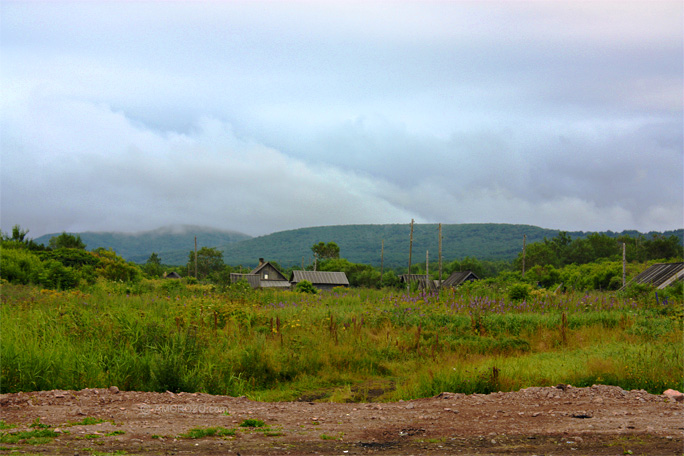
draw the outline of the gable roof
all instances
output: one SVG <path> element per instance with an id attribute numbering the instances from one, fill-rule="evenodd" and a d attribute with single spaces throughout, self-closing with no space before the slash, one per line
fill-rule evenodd
<path id="1" fill-rule="evenodd" d="M 621 290 L 634 283 L 639 284 L 649 284 L 659 289 L 663 289 L 679 280 L 684 280 L 684 262 L 678 263 L 658 263 L 653 265 L 635 277 L 623 287 L 622 286 Z"/>
<path id="2" fill-rule="evenodd" d="M 257 274 L 248 274 L 230 273 L 230 282 L 235 283 L 241 280 L 247 281 L 251 288 L 255 289 L 260 287 L 260 276 Z"/>
<path id="3" fill-rule="evenodd" d="M 455 287 L 467 281 L 478 280 L 480 279 L 471 271 L 461 271 L 459 272 L 454 272 L 446 279 L 442 283 L 442 287 Z"/>
<path id="4" fill-rule="evenodd" d="M 427 289 L 431 291 L 437 291 L 437 285 L 429 277 L 424 274 L 404 274 L 399 276 L 400 282 L 402 283 L 417 282 L 419 289 Z"/>
<path id="5" fill-rule="evenodd" d="M 250 274 L 254 274 L 259 275 L 261 271 L 265 268 L 270 266 L 270 268 L 274 270 L 280 277 L 280 279 L 287 281 L 287 279 L 274 265 L 267 261 L 262 263 L 253 270 L 252 270 Z M 274 279 L 269 279 L 272 280 Z"/>
<path id="6" fill-rule="evenodd" d="M 314 284 L 322 284 L 340 286 L 349 286 L 349 282 L 345 273 L 344 272 L 330 271 L 304 271 L 296 270 L 291 273 L 290 282 L 297 283 L 306 280 Z"/>

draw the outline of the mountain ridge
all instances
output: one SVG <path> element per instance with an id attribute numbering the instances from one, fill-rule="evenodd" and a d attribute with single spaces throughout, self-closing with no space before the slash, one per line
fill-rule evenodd
<path id="1" fill-rule="evenodd" d="M 352 224 L 297 228 L 254 237 L 239 232 L 192 225 L 174 225 L 137 233 L 96 232 L 70 233 L 79 235 L 90 250 L 100 247 L 111 248 L 124 258 L 137 263 L 144 263 L 154 251 L 166 265 L 185 265 L 194 246 L 194 237 L 197 236 L 198 247 L 213 247 L 222 250 L 226 265 L 256 267 L 259 257 L 274 261 L 284 267 L 305 266 L 312 262 L 311 245 L 320 242 L 336 242 L 340 248 L 340 256 L 352 262 L 380 266 L 381 260 L 389 268 L 408 266 L 410 224 Z M 470 224 L 442 224 L 442 255 L 444 263 L 471 256 L 483 260 L 500 260 L 509 261 L 515 258 L 522 249 L 524 234 L 528 244 L 554 237 L 562 230 L 519 224 L 474 223 Z M 412 264 L 424 263 L 427 253 L 431 262 L 437 262 L 439 250 L 438 224 L 414 224 Z M 605 231 L 599 232 L 614 237 L 625 234 L 632 236 L 657 234 L 678 236 L 680 240 L 684 239 L 684 229 L 670 231 L 642 233 L 635 230 L 627 230 L 620 232 Z M 567 233 L 573 238 L 585 237 L 595 231 L 572 231 Z M 61 233 L 40 236 L 34 241 L 47 245 L 51 237 Z"/>

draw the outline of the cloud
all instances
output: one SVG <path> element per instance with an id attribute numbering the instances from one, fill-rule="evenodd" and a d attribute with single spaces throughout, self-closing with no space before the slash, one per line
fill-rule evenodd
<path id="1" fill-rule="evenodd" d="M 3 148 L 14 152 L 3 157 L 2 182 L 3 218 L 20 221 L 38 232 L 65 230 L 129 230 L 133 227 L 153 228 L 170 223 L 208 225 L 260 234 L 299 226 L 334 224 L 341 220 L 351 223 L 369 223 L 382 218 L 397 220 L 410 218 L 409 213 L 378 198 L 374 180 L 356 173 L 321 165 L 314 166 L 247 139 L 238 138 L 228 125 L 215 119 L 201 119 L 192 134 L 158 133 L 131 122 L 123 113 L 113 111 L 105 106 L 78 102 L 57 96 L 18 104 L 11 120 L 4 119 Z M 42 131 L 41 135 L 32 135 L 32 131 Z"/>
<path id="2" fill-rule="evenodd" d="M 151 3 L 129 2 L 35 4 L 28 2 L 3 4 L 0 123 L 3 230 L 18 222 L 35 232 L 96 229 L 141 230 L 174 223 L 209 225 L 256 234 L 311 225 L 420 221 L 454 223 L 461 221 L 526 223 L 568 229 L 669 229 L 682 227 L 684 191 L 682 68 L 682 2 L 427 2 L 279 2 Z"/>

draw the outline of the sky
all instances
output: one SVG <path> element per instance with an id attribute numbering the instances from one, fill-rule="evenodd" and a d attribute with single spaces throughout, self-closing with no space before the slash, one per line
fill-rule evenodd
<path id="1" fill-rule="evenodd" d="M 573 231 L 670 230 L 684 228 L 684 3 L 680 1 L 199 1 L 127 1 L 0 1 L 0 225 L 5 233 L 18 223 L 32 238 L 55 232 L 115 231 L 134 232 L 185 224 L 239 231 L 254 236 L 309 226 L 399 223 L 512 223 Z"/>

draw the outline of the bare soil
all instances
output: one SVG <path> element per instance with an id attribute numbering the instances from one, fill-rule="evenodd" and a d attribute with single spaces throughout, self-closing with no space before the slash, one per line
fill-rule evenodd
<path id="1" fill-rule="evenodd" d="M 58 437 L 37 445 L 22 441 L 12 444 L 0 444 L 0 453 L 66 454 L 70 455 L 119 454 L 171 455 L 194 454 L 223 455 L 354 455 L 365 454 L 392 455 L 497 455 L 501 454 L 550 455 L 621 455 L 625 454 L 682 455 L 684 450 L 684 403 L 638 391 L 625 391 L 617 387 L 596 385 L 588 388 L 559 387 L 529 388 L 517 392 L 469 395 L 444 393 L 432 398 L 386 403 L 333 403 L 297 402 L 262 403 L 240 398 L 194 393 L 175 393 L 123 392 L 115 388 L 0 394 L 0 419 L 19 427 L 1 432 L 28 431 L 37 418 L 59 433 Z M 192 438 L 180 437 L 192 428 L 216 426 L 237 430 L 234 436 Z M 264 421 L 263 427 L 240 427 L 248 419 Z M 107 420 L 98 424 L 84 425 L 71 423 L 82 422 L 86 417 Z"/>

